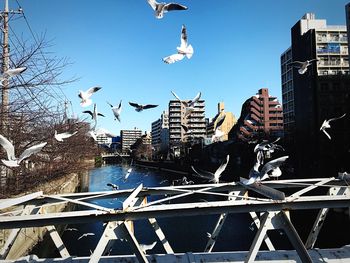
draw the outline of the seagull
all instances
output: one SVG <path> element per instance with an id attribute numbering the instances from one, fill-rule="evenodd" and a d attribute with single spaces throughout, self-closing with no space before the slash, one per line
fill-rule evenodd
<path id="1" fill-rule="evenodd" d="M 211 139 L 212 143 L 219 141 L 220 141 L 220 138 L 224 135 L 226 134 L 223 132 L 218 128 L 217 129 L 216 127 L 215 132 Z"/>
<path id="2" fill-rule="evenodd" d="M 107 183 L 107 187 L 108 186 L 112 187 L 112 190 L 118 190 L 119 188 L 119 186 L 115 184 L 111 183 Z"/>
<path id="3" fill-rule="evenodd" d="M 3 86 L 3 83 L 4 81 L 9 79 L 15 76 L 20 74 L 26 70 L 28 68 L 26 67 L 18 67 L 20 68 L 9 69 L 6 71 L 1 75 L 0 76 L 0 83 L 1 83 L 0 85 Z"/>
<path id="4" fill-rule="evenodd" d="M 169 182 L 166 178 L 164 181 L 163 179 L 160 183 L 161 185 L 167 182 Z"/>
<path id="5" fill-rule="evenodd" d="M 169 11 L 180 10 L 185 10 L 189 9 L 185 6 L 175 3 L 158 3 L 157 1 L 153 0 L 147 0 L 149 4 L 155 12 L 155 13 L 156 18 L 160 19 L 163 18 L 164 14 L 165 13 Z"/>
<path id="6" fill-rule="evenodd" d="M 78 229 L 74 228 L 67 228 L 63 231 L 78 231 Z"/>
<path id="7" fill-rule="evenodd" d="M 97 109 L 96 102 L 94 105 L 93 112 L 86 110 L 88 111 L 83 111 L 83 113 L 87 113 L 91 115 L 92 119 L 93 120 L 95 121 L 94 130 L 97 124 L 97 116 L 99 116 L 106 117 L 103 114 L 98 112 Z"/>
<path id="8" fill-rule="evenodd" d="M 181 60 L 186 56 L 189 60 L 192 56 L 194 51 L 192 45 L 188 45 L 187 38 L 186 28 L 184 24 L 182 27 L 181 36 L 181 42 L 180 47 L 177 47 L 177 53 L 163 58 L 163 62 L 168 63 L 166 64 L 171 64 Z"/>
<path id="9" fill-rule="evenodd" d="M 78 95 L 81 100 L 80 104 L 82 107 L 86 107 L 92 104 L 92 100 L 90 98 L 92 95 L 94 93 L 101 89 L 101 87 L 99 87 L 95 86 L 95 87 L 90 88 L 86 91 L 79 90 L 79 94 Z"/>
<path id="10" fill-rule="evenodd" d="M 321 131 L 324 132 L 324 133 L 331 141 L 331 137 L 326 131 L 327 128 L 330 128 L 330 122 L 336 120 L 340 119 L 346 116 L 346 114 L 345 112 L 342 116 L 329 119 L 330 120 L 324 120 L 324 121 L 320 128 Z"/>
<path id="11" fill-rule="evenodd" d="M 144 105 L 131 102 L 129 102 L 130 105 L 134 107 L 135 107 L 135 111 L 140 112 L 144 110 L 144 109 L 148 109 L 157 107 L 159 105 L 147 104 Z"/>
<path id="12" fill-rule="evenodd" d="M 207 238 L 210 239 L 211 239 L 212 235 L 211 233 L 207 232 L 206 231 Z"/>
<path id="13" fill-rule="evenodd" d="M 115 106 L 114 106 L 108 102 L 107 103 L 111 106 L 113 114 L 114 114 L 115 118 L 114 120 L 118 120 L 120 123 L 120 115 L 122 107 L 122 99 L 117 107 Z"/>
<path id="14" fill-rule="evenodd" d="M 90 236 L 94 236 L 96 234 L 92 233 L 84 233 L 84 234 L 80 236 L 77 240 L 79 240 L 84 237 Z"/>
<path id="15" fill-rule="evenodd" d="M 198 171 L 192 166 L 191 167 L 194 172 L 200 177 L 207 179 L 215 183 L 219 183 L 219 179 L 221 176 L 221 175 L 226 168 L 229 161 L 229 155 L 227 155 L 226 158 L 217 169 L 214 174 L 210 172 L 206 171 L 203 171 L 198 170 Z M 199 171 L 201 172 L 197 172 Z"/>
<path id="16" fill-rule="evenodd" d="M 254 166 L 251 170 L 249 174 L 249 180 L 245 180 L 244 179 L 243 184 L 248 185 L 252 184 L 256 182 L 259 182 L 268 178 L 273 177 L 279 177 L 282 173 L 279 167 L 281 165 L 287 160 L 289 156 L 284 156 L 270 161 L 264 165 L 260 172 L 259 172 L 258 168 L 260 167 L 262 158 L 258 156 L 262 156 L 262 152 L 258 152 L 257 157 L 257 161 Z"/>
<path id="17" fill-rule="evenodd" d="M 182 100 L 177 96 L 175 92 L 171 91 L 171 92 L 177 100 L 178 100 L 182 103 L 183 103 L 185 107 L 194 107 L 195 105 L 199 100 L 201 96 L 201 92 L 198 93 L 193 99 L 188 101 Z"/>
<path id="18" fill-rule="evenodd" d="M 298 72 L 299 74 L 303 74 L 306 73 L 308 66 L 310 66 L 312 62 L 317 61 L 319 60 L 317 59 L 313 59 L 309 60 L 304 61 L 306 62 L 294 61 L 288 64 L 288 66 L 293 66 L 297 68 L 298 68 Z"/>
<path id="19" fill-rule="evenodd" d="M 63 132 L 65 133 L 59 133 L 59 135 L 55 129 L 55 133 L 54 138 L 58 141 L 62 142 L 64 138 L 65 139 L 66 139 L 76 134 L 78 132 L 76 131 L 73 133 Z"/>
<path id="20" fill-rule="evenodd" d="M 284 148 L 276 143 L 277 142 L 280 140 L 280 137 L 274 141 L 270 143 L 269 141 L 265 140 L 258 144 L 254 147 L 254 153 L 257 153 L 258 151 L 267 152 L 273 153 L 275 150 L 279 150 L 284 151 Z"/>
<path id="21" fill-rule="evenodd" d="M 127 172 L 124 178 L 124 181 L 126 181 L 132 171 L 132 170 L 131 166 L 127 171 Z"/>
<path id="22" fill-rule="evenodd" d="M 41 143 L 30 147 L 23 151 L 19 158 L 15 158 L 15 152 L 13 144 L 4 137 L 5 136 L 0 135 L 0 142 L 1 146 L 5 149 L 7 154 L 8 160 L 6 160 L 2 159 L 3 164 L 4 164 L 9 167 L 18 167 L 20 163 L 20 162 L 29 157 L 33 154 L 40 152 L 43 147 L 47 144 L 47 142 Z"/>
<path id="23" fill-rule="evenodd" d="M 146 251 L 149 250 L 153 249 L 157 242 L 155 240 L 154 242 L 148 245 L 146 244 L 140 244 L 140 248 L 146 255 Z"/>

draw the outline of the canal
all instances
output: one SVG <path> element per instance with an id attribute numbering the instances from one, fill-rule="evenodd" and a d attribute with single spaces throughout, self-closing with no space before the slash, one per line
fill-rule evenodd
<path id="1" fill-rule="evenodd" d="M 182 176 L 150 169 L 134 167 L 128 179 L 124 182 L 124 177 L 130 167 L 126 165 L 108 165 L 90 170 L 82 189 L 91 192 L 112 190 L 107 184 L 112 183 L 118 185 L 120 189 L 132 189 L 142 183 L 144 187 L 169 186 L 173 180 L 182 178 Z M 219 215 L 211 215 L 207 216 L 200 216 L 165 218 L 161 218 L 157 220 L 170 244 L 175 252 L 203 252 L 208 239 L 207 234 L 212 232 Z M 237 251 L 248 250 L 256 232 L 256 228 L 251 225 L 252 220 L 248 214 L 230 214 L 227 219 L 214 247 L 214 251 Z M 67 226 L 61 235 L 64 243 L 72 256 L 89 256 L 96 246 L 103 232 L 104 226 L 102 222 L 91 224 L 77 224 Z M 349 225 L 349 218 L 343 213 L 334 213 L 328 217 L 335 217 L 336 222 L 330 223 L 326 222 L 324 228 L 319 237 L 318 247 L 337 247 L 350 243 L 349 238 L 335 239 L 336 235 L 344 232 L 337 233 L 339 224 Z M 151 254 L 164 254 L 164 250 L 149 222 L 145 220 L 134 221 L 135 236 L 141 244 L 150 244 L 157 240 L 155 247 L 146 253 Z M 292 220 L 303 240 L 307 237 L 308 232 L 318 211 L 304 211 L 302 216 L 297 216 Z M 59 257 L 59 254 L 48 235 L 46 235 L 43 242 L 34 248 L 31 254 L 35 254 L 39 257 Z M 291 245 L 282 231 L 273 231 L 268 234 L 277 249 L 290 249 Z M 133 254 L 126 242 L 118 240 L 113 243 L 110 255 Z M 99 199 L 90 202 L 110 208 L 120 208 L 123 200 L 113 199 Z M 197 196 L 187 197 L 187 201 L 197 201 L 204 198 L 208 200 L 208 196 Z M 87 236 L 80 238 L 84 233 L 90 233 Z M 264 243 L 262 249 L 266 249 Z"/>

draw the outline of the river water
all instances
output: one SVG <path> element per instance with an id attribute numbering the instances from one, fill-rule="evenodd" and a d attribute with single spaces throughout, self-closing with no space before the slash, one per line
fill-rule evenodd
<path id="1" fill-rule="evenodd" d="M 162 218 L 157 220 L 171 246 L 175 252 L 200 252 L 204 250 L 207 240 L 207 232 L 211 233 L 218 219 L 219 215 L 210 215 L 208 216 L 201 216 Z M 106 183 L 113 183 L 118 185 L 120 189 L 131 189 L 136 187 L 141 183 L 146 187 L 166 186 L 171 184 L 172 180 L 176 179 L 176 175 L 162 172 L 155 170 L 134 167 L 127 181 L 124 183 L 124 177 L 129 167 L 128 165 L 110 165 L 90 170 L 86 184 L 83 189 L 90 192 L 111 190 Z M 227 219 L 214 247 L 214 251 L 229 251 L 248 250 L 256 232 L 256 228 L 251 226 L 252 220 L 248 214 L 230 214 Z M 80 224 L 67 226 L 67 228 L 73 228 L 78 230 L 66 231 L 61 234 L 63 241 L 71 255 L 80 256 L 89 256 L 96 246 L 103 232 L 104 227 L 102 222 L 92 224 Z M 134 222 L 134 229 L 137 240 L 142 244 L 150 244 L 157 240 L 156 246 L 146 253 L 153 254 L 161 254 L 165 252 L 155 233 L 149 222 L 145 220 L 139 220 Z M 59 257 L 58 251 L 54 248 L 53 243 L 47 235 L 42 243 L 35 248 L 31 253 L 43 257 Z M 291 246 L 284 233 L 280 231 L 275 231 L 268 234 L 278 249 L 287 249 Z M 111 255 L 133 254 L 130 249 L 127 243 L 118 240 L 113 243 Z M 350 243 L 348 239 L 339 244 L 329 241 L 328 235 L 331 237 L 338 234 L 333 229 L 326 225 L 333 234 L 327 233 L 320 236 L 321 241 L 328 247 L 334 247 Z M 112 208 L 121 207 L 121 200 L 106 199 L 104 200 L 96 200 L 90 202 L 100 205 Z M 336 215 L 338 219 L 337 223 L 345 224 L 349 225 L 349 221 L 346 216 Z M 186 201 L 194 201 L 204 197 L 190 196 Z M 315 219 L 317 210 L 309 213 L 307 217 Z M 77 240 L 83 233 L 92 233 L 95 235 L 90 235 Z M 295 223 L 304 226 L 306 221 L 300 220 Z M 309 229 L 313 225 L 311 220 L 309 224 L 305 229 Z M 261 249 L 266 249 L 264 243 Z M 303 236 L 307 236 L 306 230 Z"/>

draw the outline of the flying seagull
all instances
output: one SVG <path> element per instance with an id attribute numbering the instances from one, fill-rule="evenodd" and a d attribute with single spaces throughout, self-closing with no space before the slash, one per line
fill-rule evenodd
<path id="1" fill-rule="evenodd" d="M 73 133 L 63 132 L 65 133 L 57 133 L 56 129 L 55 131 L 54 138 L 58 141 L 62 142 L 63 140 L 68 138 L 76 134 L 78 132 L 76 131 Z"/>
<path id="2" fill-rule="evenodd" d="M 156 18 L 160 19 L 163 18 L 164 13 L 169 12 L 167 11 L 181 10 L 185 10 L 189 9 L 185 6 L 175 3 L 158 3 L 157 1 L 153 0 L 147 0 L 149 4 L 155 12 L 155 13 Z"/>
<path id="3" fill-rule="evenodd" d="M 126 181 L 127 180 L 129 176 L 132 171 L 132 170 L 131 166 L 127 171 L 126 176 L 125 174 L 124 181 Z"/>
<path id="4" fill-rule="evenodd" d="M 331 141 L 331 137 L 326 131 L 327 128 L 330 128 L 330 122 L 333 121 L 340 119 L 346 116 L 346 114 L 345 112 L 342 116 L 334 118 L 332 118 L 328 120 L 324 120 L 324 121 L 320 128 L 321 131 L 324 132 L 324 133 Z"/>
<path id="5" fill-rule="evenodd" d="M 47 144 L 47 142 L 41 143 L 37 145 L 32 146 L 23 151 L 19 158 L 15 158 L 15 152 L 13 144 L 4 137 L 5 136 L 0 135 L 0 142 L 1 146 L 5 149 L 7 154 L 8 160 L 6 160 L 2 159 L 3 164 L 4 164 L 9 167 L 18 167 L 20 163 L 20 162 L 29 157 L 33 154 L 40 152 L 43 147 Z"/>
<path id="6" fill-rule="evenodd" d="M 221 127 L 225 119 L 226 115 L 225 113 L 220 119 L 217 119 L 216 124 L 215 130 L 213 135 L 212 138 L 212 142 L 220 141 L 220 138 L 224 135 L 226 134 L 222 131 L 221 132 Z"/>
<path id="7" fill-rule="evenodd" d="M 219 183 L 219 179 L 221 176 L 221 175 L 226 168 L 229 161 L 229 155 L 227 155 L 226 158 L 217 169 L 214 174 L 210 172 L 206 171 L 196 170 L 192 165 L 191 167 L 194 172 L 200 177 L 207 179 L 215 183 Z"/>
<path id="8" fill-rule="evenodd" d="M 78 231 L 78 229 L 74 228 L 67 228 L 63 231 Z"/>
<path id="9" fill-rule="evenodd" d="M 79 94 L 78 95 L 81 100 L 80 104 L 82 107 L 86 107 L 92 104 L 92 100 L 90 98 L 92 95 L 94 93 L 101 89 L 101 87 L 96 87 L 98 86 L 90 88 L 86 91 L 79 90 Z"/>
<path id="10" fill-rule="evenodd" d="M 0 85 L 2 86 L 4 81 L 9 79 L 15 76 L 20 74 L 26 70 L 28 68 L 26 67 L 18 67 L 20 68 L 9 69 L 6 71 L 1 75 L 0 76 L 0 83 L 1 83 Z"/>
<path id="11" fill-rule="evenodd" d="M 119 188 L 119 186 L 115 184 L 111 183 L 107 183 L 107 186 L 112 187 L 112 190 L 118 190 Z"/>
<path id="12" fill-rule="evenodd" d="M 249 174 L 249 180 L 245 180 L 244 179 L 243 184 L 248 185 L 264 180 L 271 177 L 279 177 L 282 173 L 279 167 L 281 165 L 287 160 L 289 156 L 285 156 L 272 160 L 265 164 L 261 170 L 259 172 L 259 168 L 262 163 L 263 155 L 261 151 L 260 150 L 257 154 L 257 160 L 254 166 L 251 170 Z"/>
<path id="13" fill-rule="evenodd" d="M 79 240 L 84 237 L 90 236 L 94 236 L 96 234 L 92 233 L 84 233 L 84 234 L 80 236 L 77 240 Z"/>
<path id="14" fill-rule="evenodd" d="M 312 62 L 317 61 L 319 60 L 317 59 L 312 59 L 310 60 L 306 60 L 305 62 L 295 61 L 292 62 L 288 64 L 288 66 L 292 66 L 298 68 L 298 72 L 299 74 L 303 74 L 306 73 L 308 66 L 310 66 Z"/>
<path id="15" fill-rule="evenodd" d="M 103 114 L 98 112 L 97 109 L 96 102 L 94 105 L 93 112 L 89 111 L 90 110 L 84 111 L 82 112 L 85 113 L 92 115 L 91 116 L 93 121 L 94 119 L 95 123 L 93 130 L 94 128 L 95 130 L 97 123 L 97 116 L 99 116 L 106 117 Z"/>
<path id="16" fill-rule="evenodd" d="M 182 26 L 181 37 L 181 42 L 180 47 L 177 47 L 177 53 L 163 58 L 163 61 L 168 64 L 171 64 L 181 60 L 186 56 L 189 60 L 191 58 L 194 52 L 193 47 L 190 45 L 188 45 L 186 29 L 185 25 Z"/>
<path id="17" fill-rule="evenodd" d="M 268 140 L 263 140 L 261 143 L 257 144 L 254 148 L 254 153 L 258 153 L 256 152 L 260 151 L 273 153 L 275 150 L 279 150 L 284 151 L 284 148 L 276 143 L 277 142 L 281 139 L 280 138 L 279 136 L 275 141 L 271 142 L 267 141 Z"/>
<path id="18" fill-rule="evenodd" d="M 141 104 L 130 102 L 129 103 L 130 105 L 134 107 L 135 107 L 135 111 L 140 112 L 146 109 L 154 108 L 158 106 L 159 105 L 147 104 L 143 105 Z"/>
<path id="19" fill-rule="evenodd" d="M 153 249 L 157 242 L 155 240 L 154 242 L 148 245 L 146 244 L 140 244 L 140 247 L 142 251 L 146 254 L 146 251 L 149 250 Z"/>
<path id="20" fill-rule="evenodd" d="M 120 115 L 122 107 L 122 100 L 121 100 L 118 106 L 114 106 L 108 102 L 107 103 L 111 106 L 113 114 L 114 114 L 115 118 L 116 121 L 117 119 L 120 123 Z"/>
<path id="21" fill-rule="evenodd" d="M 193 99 L 188 101 L 183 100 L 182 101 L 179 97 L 175 92 L 171 91 L 171 92 L 177 100 L 178 100 L 183 104 L 184 104 L 185 107 L 188 107 L 193 108 L 195 105 L 199 100 L 201 96 L 201 92 L 197 93 L 197 94 Z"/>

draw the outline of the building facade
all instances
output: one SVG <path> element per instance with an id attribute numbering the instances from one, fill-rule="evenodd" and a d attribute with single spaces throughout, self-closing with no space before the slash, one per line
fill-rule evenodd
<path id="1" fill-rule="evenodd" d="M 122 153 L 128 154 L 130 149 L 130 146 L 134 144 L 138 138 L 140 138 L 142 135 L 142 131 L 138 129 L 135 128 L 134 130 L 121 130 L 121 139 Z"/>
<path id="2" fill-rule="evenodd" d="M 151 135 L 152 137 L 152 146 L 156 152 L 162 151 L 166 151 L 169 145 L 169 115 L 167 111 L 163 111 L 160 118 L 156 121 L 152 123 Z"/>
<path id="3" fill-rule="evenodd" d="M 286 129 L 286 140 L 291 152 L 295 154 L 294 161 L 298 173 L 307 173 L 307 176 L 316 176 L 331 170 L 332 165 L 324 161 L 330 147 L 320 131 L 320 127 L 324 120 L 339 116 L 348 111 L 349 106 L 349 89 L 345 83 L 348 83 L 349 73 L 348 39 L 346 26 L 330 26 L 325 19 L 316 19 L 314 14 L 308 12 L 291 29 L 291 46 L 281 57 L 282 92 Z M 288 61 L 305 61 L 317 58 L 318 61 L 312 63 L 304 74 L 299 74 L 297 68 L 287 67 Z M 331 160 L 339 153 L 333 152 Z M 348 139 L 342 137 L 341 141 L 345 143 Z M 336 151 L 342 152 L 343 148 Z"/>
<path id="4" fill-rule="evenodd" d="M 348 43 L 350 43 L 350 3 L 348 3 L 345 7 L 346 20 L 347 30 Z M 350 61 L 350 53 L 349 51 L 349 56 L 348 60 Z"/>
<path id="5" fill-rule="evenodd" d="M 262 139 L 268 137 L 283 137 L 283 114 L 282 107 L 276 97 L 270 96 L 267 88 L 261 88 L 257 94 L 246 100 L 242 107 L 241 115 L 235 126 L 234 126 L 229 135 L 230 138 L 236 138 L 240 140 L 247 141 L 258 139 Z"/>
<path id="6" fill-rule="evenodd" d="M 176 145 L 178 145 L 184 142 L 191 140 L 195 140 L 199 138 L 205 138 L 206 136 L 205 106 L 205 100 L 200 100 L 196 103 L 195 103 L 193 111 L 187 115 L 188 110 L 186 108 L 185 104 L 178 100 L 171 100 L 169 103 L 169 143 L 170 147 Z M 186 132 L 181 125 L 187 126 L 188 131 Z"/>
<path id="7" fill-rule="evenodd" d="M 219 140 L 224 141 L 228 140 L 228 134 L 237 121 L 233 113 L 229 112 L 225 112 L 225 107 L 224 102 L 220 102 L 219 104 L 218 102 L 218 112 L 214 118 L 213 117 L 212 121 L 207 124 L 207 137 L 211 138 L 214 134 L 216 127 L 218 121 L 225 115 L 225 119 L 220 128 L 220 130 L 225 134 Z"/>

